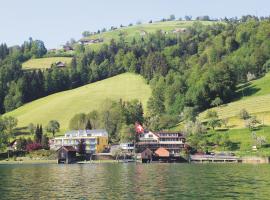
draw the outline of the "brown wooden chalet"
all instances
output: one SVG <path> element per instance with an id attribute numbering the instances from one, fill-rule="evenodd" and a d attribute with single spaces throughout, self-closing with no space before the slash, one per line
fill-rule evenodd
<path id="1" fill-rule="evenodd" d="M 72 163 L 76 161 L 76 149 L 74 147 L 70 146 L 64 146 L 60 147 L 57 151 L 58 159 L 58 163 L 63 163 L 68 164 Z"/>

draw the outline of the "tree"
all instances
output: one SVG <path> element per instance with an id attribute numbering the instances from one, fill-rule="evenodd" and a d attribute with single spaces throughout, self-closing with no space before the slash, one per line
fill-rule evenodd
<path id="1" fill-rule="evenodd" d="M 87 118 L 86 114 L 82 113 L 78 113 L 80 114 L 75 114 L 71 119 L 69 123 L 69 128 L 75 130 L 81 130 L 85 129 L 86 124 L 87 120 Z"/>
<path id="2" fill-rule="evenodd" d="M 26 150 L 27 142 L 28 141 L 24 138 L 20 137 L 20 138 L 16 140 L 16 149 L 19 150 L 23 151 Z"/>
<path id="3" fill-rule="evenodd" d="M 50 148 L 49 145 L 49 137 L 48 139 L 47 135 L 42 135 L 41 144 L 42 148 L 48 150 Z"/>
<path id="4" fill-rule="evenodd" d="M 223 101 L 219 98 L 221 97 L 216 97 L 211 103 L 212 106 L 216 106 L 217 107 L 223 103 Z"/>
<path id="5" fill-rule="evenodd" d="M 170 15 L 169 19 L 170 21 L 174 21 L 175 19 L 175 15 L 173 14 L 171 15 Z"/>
<path id="6" fill-rule="evenodd" d="M 216 127 L 220 127 L 221 126 L 221 122 L 220 119 L 216 118 L 210 118 L 208 121 L 207 125 L 213 129 L 213 131 Z"/>
<path id="7" fill-rule="evenodd" d="M 189 121 L 190 121 L 194 122 L 196 118 L 196 109 L 193 107 L 185 107 L 183 111 L 183 119 L 188 122 Z"/>
<path id="8" fill-rule="evenodd" d="M 228 118 L 225 118 L 221 120 L 221 123 L 226 127 L 224 128 L 228 128 L 228 124 L 229 120 Z"/>
<path id="9" fill-rule="evenodd" d="M 49 122 L 46 128 L 47 132 L 49 132 L 53 134 L 53 137 L 55 137 L 55 132 L 58 132 L 60 128 L 60 123 L 56 120 L 53 120 L 49 121 Z"/>
<path id="10" fill-rule="evenodd" d="M 21 83 L 13 81 L 12 81 L 9 87 L 8 93 L 5 97 L 4 102 L 5 109 L 6 111 L 10 111 L 22 105 L 22 93 L 21 88 L 19 84 Z"/>
<path id="11" fill-rule="evenodd" d="M 261 124 L 260 120 L 258 120 L 256 116 L 254 116 L 250 117 L 247 121 L 246 119 L 246 128 L 247 126 L 250 130 L 254 130 L 259 124 Z"/>
<path id="12" fill-rule="evenodd" d="M 242 109 L 241 109 L 239 113 L 240 119 L 242 119 L 246 120 L 250 118 L 250 116 L 248 112 L 246 111 L 248 110 Z"/>
<path id="13" fill-rule="evenodd" d="M 91 111 L 89 114 L 88 112 L 87 118 L 91 121 L 91 125 L 93 129 L 95 129 L 99 128 L 100 120 L 99 118 L 100 116 L 97 110 L 95 110 Z"/>
<path id="14" fill-rule="evenodd" d="M 185 15 L 187 16 L 184 17 L 186 21 L 188 21 L 192 20 L 192 16 Z"/>
<path id="15" fill-rule="evenodd" d="M 6 131 L 6 127 L 4 121 L 1 117 L 0 115 L 0 151 L 4 151 L 6 149 L 8 142 L 8 135 Z"/>
<path id="16" fill-rule="evenodd" d="M 206 114 L 206 118 L 205 116 L 206 119 L 211 118 L 218 118 L 218 115 L 216 111 L 214 110 L 208 110 Z"/>
<path id="17" fill-rule="evenodd" d="M 224 151 L 225 149 L 225 148 L 230 146 L 231 142 L 230 138 L 229 140 L 229 135 L 230 134 L 227 133 L 223 134 L 220 141 L 220 145 L 224 147 Z"/>
<path id="18" fill-rule="evenodd" d="M 191 121 L 187 123 L 185 127 L 185 131 L 187 134 L 187 141 L 190 146 L 198 150 L 204 150 L 207 148 L 207 144 L 208 142 L 206 136 L 205 138 L 206 129 L 203 124 L 198 121 L 192 122 Z"/>
<path id="19" fill-rule="evenodd" d="M 38 124 L 36 128 L 35 135 L 35 142 L 37 143 L 41 143 L 42 135 L 43 134 L 42 131 L 42 126 Z"/>
<path id="20" fill-rule="evenodd" d="M 210 111 L 207 111 L 206 117 L 208 120 L 207 124 L 209 128 L 210 126 L 214 131 L 215 127 L 220 127 L 222 123 L 221 124 L 221 120 L 218 117 L 218 116 L 217 112 L 213 110 L 208 110 Z"/>
<path id="21" fill-rule="evenodd" d="M 120 141 L 123 142 L 130 142 L 134 141 L 136 133 L 135 130 L 135 126 L 131 124 L 129 125 L 123 125 L 120 130 Z"/>
<path id="22" fill-rule="evenodd" d="M 120 130 L 125 121 L 124 114 L 123 116 L 123 111 L 121 106 L 118 102 L 107 99 L 103 103 L 101 113 L 100 115 L 102 123 L 102 126 L 108 131 L 110 140 L 112 142 L 118 142 L 120 138 L 118 133 L 119 133 Z"/>
<path id="23" fill-rule="evenodd" d="M 133 124 L 133 125 L 137 122 L 141 124 L 142 124 L 144 120 L 143 113 L 144 113 L 143 110 L 142 103 L 136 99 L 131 101 L 126 102 L 122 102 L 123 112 L 126 120 L 126 124 L 128 125 Z"/>
<path id="24" fill-rule="evenodd" d="M 88 118 L 85 128 L 87 130 L 91 130 L 92 128 L 92 126 L 90 120 Z"/>
<path id="25" fill-rule="evenodd" d="M 83 37 L 89 37 L 91 35 L 90 31 L 84 31 L 82 34 Z"/>
<path id="26" fill-rule="evenodd" d="M 32 123 L 30 123 L 27 127 L 31 135 L 33 135 L 35 131 L 35 127 L 36 128 L 34 124 Z"/>
<path id="27" fill-rule="evenodd" d="M 31 53 L 31 55 L 35 58 L 39 58 L 46 54 L 47 52 L 47 50 L 45 46 L 43 41 L 39 40 L 36 40 L 32 42 Z"/>
<path id="28" fill-rule="evenodd" d="M 86 144 L 84 139 L 81 139 L 78 144 L 78 152 L 80 155 L 84 155 L 86 152 Z"/>
<path id="29" fill-rule="evenodd" d="M 4 125 L 6 130 L 10 137 L 14 137 L 14 129 L 17 125 L 18 121 L 16 118 L 9 116 L 5 117 L 4 116 L 3 121 Z"/>

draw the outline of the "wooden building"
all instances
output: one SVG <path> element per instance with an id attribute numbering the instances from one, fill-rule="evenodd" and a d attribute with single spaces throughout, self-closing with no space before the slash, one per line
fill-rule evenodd
<path id="1" fill-rule="evenodd" d="M 148 148 L 146 148 L 142 153 L 141 151 L 141 155 L 142 163 L 148 163 L 152 161 L 153 152 Z"/>
<path id="2" fill-rule="evenodd" d="M 69 163 L 74 163 L 76 160 L 76 151 L 74 147 L 70 146 L 64 146 L 60 147 L 57 151 L 58 157 L 58 164 L 60 163 L 71 164 Z"/>
<path id="3" fill-rule="evenodd" d="M 60 61 L 58 62 L 56 62 L 55 65 L 56 67 L 61 68 L 66 67 L 65 63 Z"/>

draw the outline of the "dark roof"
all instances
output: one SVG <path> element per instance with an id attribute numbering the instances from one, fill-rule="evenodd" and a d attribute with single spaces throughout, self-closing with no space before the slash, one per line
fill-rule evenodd
<path id="1" fill-rule="evenodd" d="M 159 137 L 178 137 L 185 138 L 185 137 L 182 133 L 178 132 L 174 132 L 164 131 L 158 131 L 160 132 L 155 132 L 155 134 Z M 161 134 L 178 134 L 178 136 L 164 136 Z"/>
<path id="2" fill-rule="evenodd" d="M 148 148 L 146 148 L 142 153 L 148 152 L 151 153 L 153 152 Z"/>
<path id="3" fill-rule="evenodd" d="M 16 141 L 16 139 L 14 140 L 10 143 L 9 142 L 9 146 L 13 146 Z"/>
<path id="4" fill-rule="evenodd" d="M 64 146 L 60 147 L 57 151 L 58 151 L 63 148 L 64 150 L 72 152 L 76 152 L 76 149 L 74 147 L 70 146 Z"/>
<path id="5" fill-rule="evenodd" d="M 55 63 L 57 67 L 65 67 L 65 63 L 64 63 L 60 61 Z"/>

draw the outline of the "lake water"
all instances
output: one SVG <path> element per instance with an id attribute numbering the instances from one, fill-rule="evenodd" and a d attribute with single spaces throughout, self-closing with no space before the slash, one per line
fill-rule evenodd
<path id="1" fill-rule="evenodd" d="M 77 164 L 71 165 L 42 164 L 32 165 L 0 165 L 0 199 L 142 199 L 146 200 L 155 199 L 270 199 L 270 165 L 221 164 L 135 164 L 89 164 L 81 165 Z"/>

